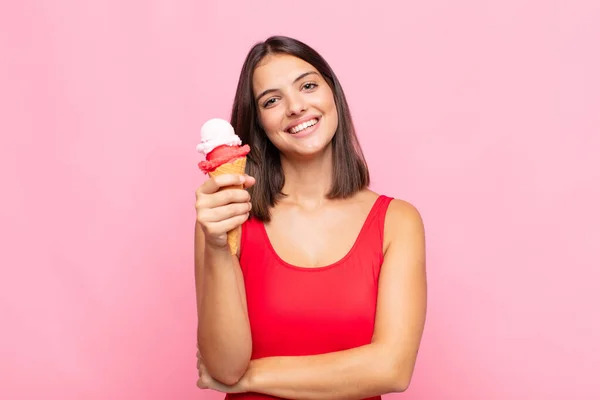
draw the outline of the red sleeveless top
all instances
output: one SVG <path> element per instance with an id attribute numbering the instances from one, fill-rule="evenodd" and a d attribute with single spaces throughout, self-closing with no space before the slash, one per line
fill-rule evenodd
<path id="1" fill-rule="evenodd" d="M 243 224 L 240 251 L 240 264 L 243 272 L 253 344 L 252 359 L 276 356 L 291 356 L 314 355 L 344 350 L 368 344 L 372 338 L 374 327 L 379 274 L 383 259 L 383 230 L 386 211 L 392 198 L 381 195 L 377 199 L 370 211 L 351 250 L 340 260 L 327 266 L 312 268 L 299 267 L 286 262 L 279 257 L 272 246 L 262 221 L 250 219 Z M 252 393 L 228 394 L 225 399 L 255 400 L 275 397 Z"/>

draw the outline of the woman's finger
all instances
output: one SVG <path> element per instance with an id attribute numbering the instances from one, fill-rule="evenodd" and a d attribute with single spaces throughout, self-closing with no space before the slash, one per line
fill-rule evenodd
<path id="1" fill-rule="evenodd" d="M 244 202 L 242 203 L 234 203 L 210 209 L 201 210 L 198 214 L 199 219 L 205 223 L 216 222 L 224 221 L 230 218 L 245 214 L 249 212 L 251 208 L 251 202 Z"/>
<path id="2" fill-rule="evenodd" d="M 209 222 L 204 224 L 207 235 L 213 235 L 220 234 L 231 231 L 236 228 L 240 225 L 244 223 L 249 217 L 249 213 L 244 214 L 236 216 L 222 221 L 216 222 Z"/>
<path id="3" fill-rule="evenodd" d="M 242 203 L 250 201 L 250 195 L 246 190 L 238 188 L 233 188 L 220 191 L 212 194 L 206 195 L 201 195 L 198 199 L 196 203 L 196 207 L 200 209 L 210 209 L 229 204 L 234 203 Z"/>
<path id="4" fill-rule="evenodd" d="M 245 176 L 246 178 L 244 185 L 245 190 L 246 189 L 254 185 L 256 182 L 255 178 L 251 176 L 246 174 Z"/>
<path id="5" fill-rule="evenodd" d="M 232 174 L 226 174 L 220 175 L 207 180 L 202 184 L 198 191 L 202 194 L 212 194 L 218 192 L 221 188 L 231 186 L 240 185 L 245 183 L 246 179 L 246 175 Z"/>
<path id="6" fill-rule="evenodd" d="M 201 389 L 207 389 L 208 387 L 205 383 L 202 378 L 199 378 L 197 381 L 197 387 Z"/>

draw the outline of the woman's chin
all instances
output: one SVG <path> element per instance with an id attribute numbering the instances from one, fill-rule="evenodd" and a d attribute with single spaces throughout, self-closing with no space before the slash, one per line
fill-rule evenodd
<path id="1" fill-rule="evenodd" d="M 313 143 L 304 143 L 300 145 L 292 146 L 289 148 L 280 150 L 283 156 L 287 158 L 294 159 L 314 159 L 314 158 L 330 156 L 331 154 L 331 142 L 326 143 L 320 142 Z"/>

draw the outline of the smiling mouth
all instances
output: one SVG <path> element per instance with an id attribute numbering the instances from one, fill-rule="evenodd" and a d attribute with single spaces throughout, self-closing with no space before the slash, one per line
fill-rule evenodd
<path id="1" fill-rule="evenodd" d="M 296 134 L 317 124 L 319 120 L 320 119 L 316 118 L 313 119 L 297 125 L 289 129 L 288 132 L 292 134 Z"/>

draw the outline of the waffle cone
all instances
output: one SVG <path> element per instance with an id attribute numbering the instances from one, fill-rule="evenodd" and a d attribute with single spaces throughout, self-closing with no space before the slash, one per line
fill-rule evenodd
<path id="1" fill-rule="evenodd" d="M 245 174 L 246 157 L 241 157 L 229 163 L 224 164 L 218 167 L 213 171 L 208 174 L 211 178 L 217 176 L 227 174 L 237 174 L 241 175 Z M 237 251 L 239 247 L 241 232 L 241 226 L 239 226 L 227 233 L 227 241 L 232 255 L 237 255 Z M 234 186 L 221 187 L 220 191 L 223 190 L 235 188 L 243 189 L 243 185 L 234 185 Z"/>

